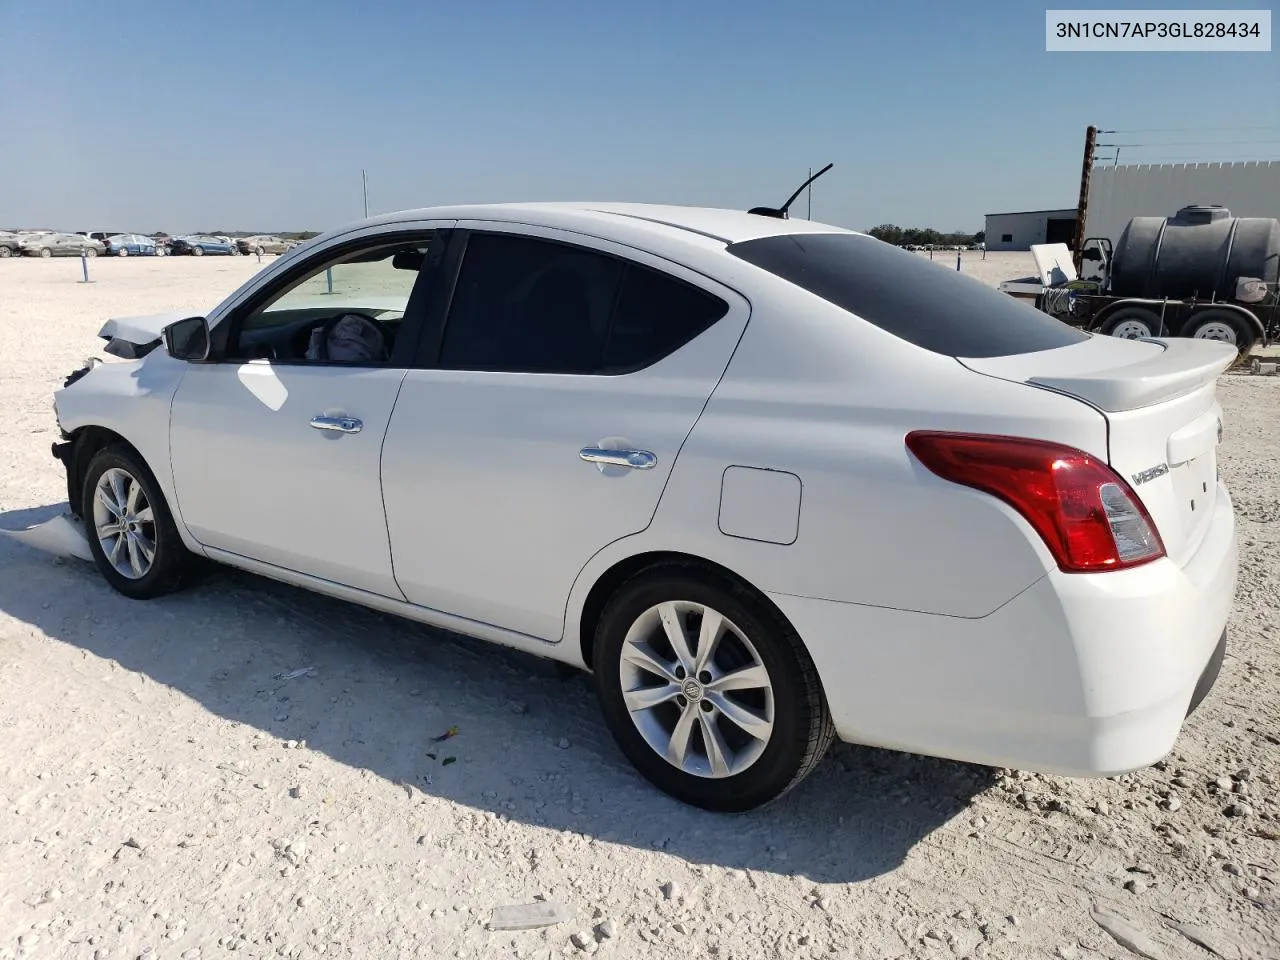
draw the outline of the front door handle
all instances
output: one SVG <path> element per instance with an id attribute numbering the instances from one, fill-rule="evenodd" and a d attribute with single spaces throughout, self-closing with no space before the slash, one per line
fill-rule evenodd
<path id="1" fill-rule="evenodd" d="M 363 426 L 362 420 L 351 417 L 335 417 L 319 415 L 311 419 L 310 426 L 316 429 L 332 431 L 351 434 L 360 432 Z"/>
<path id="2" fill-rule="evenodd" d="M 655 455 L 648 451 L 636 450 L 609 449 L 597 447 L 585 447 L 580 452 L 580 457 L 583 461 L 600 464 L 621 466 L 637 469 L 651 469 L 656 465 L 657 459 Z"/>

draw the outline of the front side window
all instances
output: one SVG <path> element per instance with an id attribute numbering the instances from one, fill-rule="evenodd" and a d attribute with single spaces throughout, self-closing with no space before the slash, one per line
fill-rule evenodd
<path id="1" fill-rule="evenodd" d="M 653 364 L 690 341 L 726 313 L 728 304 L 707 292 L 654 269 L 599 252 L 559 242 L 515 235 L 478 233 L 469 236 L 444 332 L 439 365 L 445 369 L 570 374 L 621 374 Z"/>
<path id="2" fill-rule="evenodd" d="M 316 361 L 379 364 L 390 360 L 415 285 L 428 260 L 434 238 L 420 235 L 411 241 L 389 242 L 349 252 L 307 270 L 281 290 L 233 322 L 225 356 L 226 360 L 267 359 L 296 362 Z"/>

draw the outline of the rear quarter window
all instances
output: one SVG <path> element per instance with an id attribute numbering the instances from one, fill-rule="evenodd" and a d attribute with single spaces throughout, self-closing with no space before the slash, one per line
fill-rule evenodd
<path id="1" fill-rule="evenodd" d="M 854 314 L 909 343 L 946 356 L 980 358 L 1022 354 L 1063 347 L 1086 340 L 1088 335 L 976 280 L 875 239 L 857 234 L 794 234 L 755 239 L 728 245 L 728 252 Z"/>

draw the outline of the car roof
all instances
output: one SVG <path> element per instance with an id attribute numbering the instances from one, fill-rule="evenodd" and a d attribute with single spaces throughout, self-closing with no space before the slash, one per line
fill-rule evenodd
<path id="1" fill-rule="evenodd" d="M 809 220 L 781 219 L 731 209 L 638 203 L 577 201 L 557 202 L 481 204 L 433 207 L 403 211 L 371 218 L 358 224 L 364 226 L 431 219 L 486 220 L 572 229 L 623 239 L 631 232 L 652 235 L 655 226 L 674 235 L 685 234 L 685 238 L 702 237 L 721 245 L 776 235 L 822 232 L 852 233 L 846 229 Z"/>

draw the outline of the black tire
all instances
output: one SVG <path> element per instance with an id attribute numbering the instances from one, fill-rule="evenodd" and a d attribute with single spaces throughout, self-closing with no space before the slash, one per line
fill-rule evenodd
<path id="1" fill-rule="evenodd" d="M 1118 310 L 1101 325 L 1101 333 L 1110 336 L 1122 336 L 1129 339 L 1135 339 L 1139 337 L 1128 335 L 1127 331 L 1136 330 L 1137 325 L 1145 325 L 1147 332 L 1141 335 L 1147 337 L 1156 337 L 1160 335 L 1161 328 L 1160 315 L 1154 311 L 1140 307 L 1126 307 Z"/>
<path id="2" fill-rule="evenodd" d="M 265 251 L 262 246 L 258 246 L 255 250 L 256 255 L 260 257 L 260 256 L 264 255 Z"/>
<path id="3" fill-rule="evenodd" d="M 192 255 L 197 256 L 203 256 L 204 252 L 203 248 L 199 246 L 193 246 L 190 251 Z"/>
<path id="4" fill-rule="evenodd" d="M 49 258 L 52 256 L 52 252 L 51 248 L 46 247 L 42 247 L 39 251 L 39 256 L 42 258 Z"/>
<path id="5" fill-rule="evenodd" d="M 151 471 L 130 448 L 122 444 L 115 444 L 102 449 L 92 457 L 86 471 L 81 494 L 81 511 L 90 548 L 99 571 L 115 590 L 133 599 L 151 599 L 179 589 L 192 566 L 192 556 L 184 546 L 162 492 Z M 99 481 L 106 472 L 113 469 L 124 471 L 138 484 L 152 511 L 152 521 L 142 529 L 154 545 L 154 554 L 150 567 L 143 576 L 136 578 L 127 577 L 117 570 L 107 556 L 97 534 L 94 516 L 95 493 Z"/>
<path id="6" fill-rule="evenodd" d="M 11 248 L 7 246 L 0 246 L 0 259 L 8 258 L 11 256 L 12 252 Z"/>
<path id="7" fill-rule="evenodd" d="M 117 252 L 117 257 L 129 257 L 129 252 L 126 247 L 121 247 Z"/>
<path id="8" fill-rule="evenodd" d="M 92 247 L 87 247 L 85 251 L 87 257 L 93 258 L 97 257 L 98 253 L 96 248 Z"/>
<path id="9" fill-rule="evenodd" d="M 1210 308 L 1194 314 L 1186 325 L 1184 335 L 1192 338 L 1203 339 L 1211 339 L 1231 343 L 1242 354 L 1248 354 L 1255 342 L 1257 334 L 1245 318 L 1231 310 Z M 1226 335 L 1229 330 L 1230 336 Z"/>
<path id="10" fill-rule="evenodd" d="M 752 590 L 725 575 L 694 564 L 670 563 L 649 568 L 623 583 L 604 607 L 594 638 L 594 680 L 604 718 L 620 749 L 647 780 L 683 803 L 718 812 L 745 812 L 775 801 L 801 782 L 819 764 L 834 736 L 834 729 L 816 669 L 799 636 L 780 613 Z M 742 771 L 716 779 L 683 771 L 654 750 L 639 731 L 624 700 L 619 671 L 624 641 L 633 623 L 648 610 L 665 601 L 687 601 L 713 608 L 737 626 L 757 650 L 773 691 L 774 713 L 772 732 L 760 756 Z"/>

